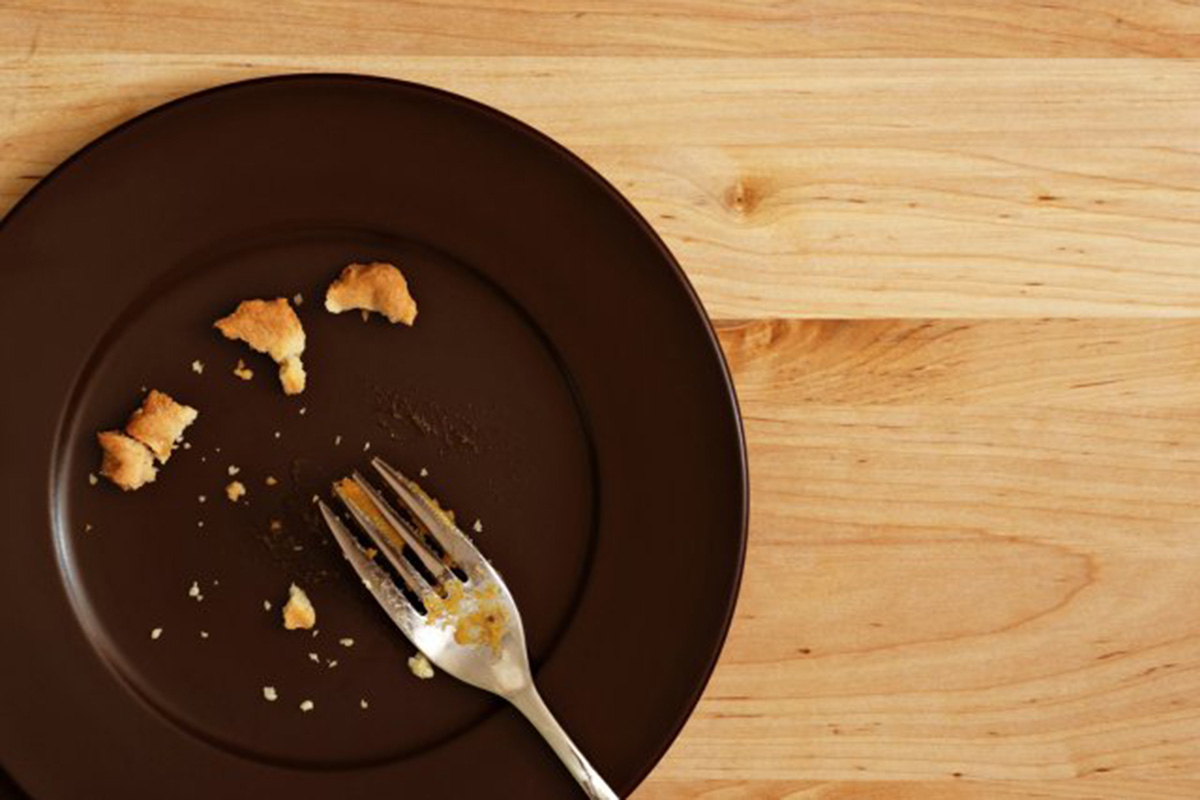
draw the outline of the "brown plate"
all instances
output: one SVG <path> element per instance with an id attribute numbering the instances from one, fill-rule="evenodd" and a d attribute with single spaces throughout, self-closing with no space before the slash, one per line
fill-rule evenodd
<path id="1" fill-rule="evenodd" d="M 698 300 L 663 243 L 610 185 L 564 149 L 517 121 L 463 98 L 413 84 L 359 76 L 305 75 L 250 81 L 203 92 L 155 109 L 89 145 L 38 186 L 0 225 L 4 474 L 0 498 L 7 524 L 0 538 L 0 753 L 4 767 L 34 797 L 366 797 L 402 789 L 465 796 L 574 797 L 573 782 L 529 726 L 503 702 L 441 676 L 420 682 L 405 669 L 412 650 L 356 582 L 313 514 L 311 497 L 377 453 L 423 479 L 465 525 L 483 521 L 477 541 L 505 575 L 523 612 L 538 684 L 562 722 L 618 791 L 630 792 L 666 749 L 699 697 L 726 634 L 742 569 L 747 503 L 744 449 L 734 394 L 717 344 Z M 200 409 L 201 416 L 153 485 L 129 494 L 87 478 L 99 466 L 94 432 L 123 424 L 144 387 L 159 388 Z M 281 395 L 272 363 L 212 331 L 211 322 L 247 297 L 296 296 L 308 337 L 309 390 L 297 398 Z M 413 329 L 323 311 L 323 288 L 347 261 L 372 259 L 402 264 L 421 308 Z M 277 613 L 291 581 L 305 585 L 318 610 L 319 635 L 281 630 Z M 250 492 L 238 505 L 223 496 L 231 465 Z M 249 382 L 232 376 L 239 357 L 256 372 Z M 276 686 L 279 701 L 265 702 L 262 686 Z"/>

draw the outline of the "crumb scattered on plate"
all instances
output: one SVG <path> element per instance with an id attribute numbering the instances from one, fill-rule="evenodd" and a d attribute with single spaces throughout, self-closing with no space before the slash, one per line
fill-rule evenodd
<path id="1" fill-rule="evenodd" d="M 367 709 L 369 706 L 368 700 L 364 699 L 360 699 L 360 708 L 363 709 Z"/>
<path id="2" fill-rule="evenodd" d="M 292 583 L 289 588 L 289 598 L 282 611 L 282 616 L 285 628 L 289 630 L 302 629 L 312 629 L 316 621 L 316 612 L 304 590 Z"/>
<path id="3" fill-rule="evenodd" d="M 331 659 L 327 661 L 327 668 L 334 668 L 338 665 L 338 661 L 335 659 Z"/>
<path id="4" fill-rule="evenodd" d="M 275 702 L 278 698 L 278 694 L 274 686 L 264 686 L 262 690 L 264 699 L 270 702 Z"/>
<path id="5" fill-rule="evenodd" d="M 247 491 L 245 486 L 241 481 L 234 480 L 229 483 L 225 489 L 227 497 L 230 501 L 235 502 L 246 495 Z"/>
<path id="6" fill-rule="evenodd" d="M 274 486 L 278 483 L 277 479 L 272 476 L 267 476 L 265 480 L 266 485 L 270 486 Z"/>
<path id="7" fill-rule="evenodd" d="M 411 327 L 417 315 L 417 305 L 409 291 L 407 283 L 401 271 L 391 264 L 376 262 L 367 264 L 351 264 L 345 267 L 337 278 L 327 289 L 325 300 L 326 309 L 335 314 L 350 310 L 372 311 L 382 314 L 392 323 L 401 323 Z"/>
<path id="8" fill-rule="evenodd" d="M 88 480 L 90 485 L 94 486 L 98 484 L 98 480 L 97 476 L 93 473 L 88 473 Z"/>
<path id="9" fill-rule="evenodd" d="M 100 474 L 110 480 L 124 491 L 136 490 L 142 486 L 155 480 L 157 473 L 151 451 L 139 442 L 119 431 L 105 431 L 96 435 L 103 452 L 103 456 Z"/>
<path id="10" fill-rule="evenodd" d="M 150 633 L 150 637 L 152 640 L 156 640 L 160 638 L 163 632 L 163 628 L 159 627 L 153 629 Z"/>
<path id="11" fill-rule="evenodd" d="M 354 646 L 354 639 L 348 637 L 339 639 L 339 644 L 343 646 L 348 648 Z"/>
<path id="12" fill-rule="evenodd" d="M 365 452 L 369 450 L 371 446 L 371 444 L 369 441 L 365 441 L 363 448 L 364 453 Z"/>
<path id="13" fill-rule="evenodd" d="M 340 445 L 340 444 L 342 440 L 342 436 L 340 434 L 335 436 L 335 438 L 334 442 L 335 446 Z"/>
<path id="14" fill-rule="evenodd" d="M 203 595 L 197 581 L 193 581 L 188 591 L 189 597 L 196 599 L 198 602 L 203 600 Z"/>
<path id="15" fill-rule="evenodd" d="M 249 381 L 254 377 L 254 371 L 247 367 L 242 359 L 238 359 L 237 363 L 233 370 L 233 374 L 237 377 L 245 381 Z"/>
<path id="16" fill-rule="evenodd" d="M 205 503 L 206 501 L 206 495 L 200 494 L 202 495 L 198 495 L 198 502 L 201 503 Z"/>
<path id="17" fill-rule="evenodd" d="M 298 307 L 303 304 L 303 297 L 301 293 L 296 293 L 293 297 L 293 301 L 294 305 Z"/>
<path id="18" fill-rule="evenodd" d="M 300 415 L 305 415 L 306 413 L 306 407 L 302 407 L 298 410 Z"/>
<path id="19" fill-rule="evenodd" d="M 409 658 L 407 661 L 408 666 L 413 675 L 424 680 L 434 677 L 434 670 L 431 664 L 422 652 L 417 654 Z"/>
<path id="20" fill-rule="evenodd" d="M 313 629 L 311 634 L 314 638 L 318 636 L 319 632 L 319 629 Z"/>
<path id="21" fill-rule="evenodd" d="M 265 611 L 269 611 L 272 609 L 272 605 L 269 600 L 264 600 L 263 603 L 263 607 Z"/>
<path id="22" fill-rule="evenodd" d="M 298 394 L 305 390 L 306 376 L 301 359 L 305 346 L 305 334 L 299 319 L 285 297 L 268 301 L 259 299 L 242 301 L 232 314 L 213 323 L 227 338 L 243 341 L 256 351 L 268 354 L 280 367 L 279 376 L 284 392 L 289 395 Z"/>
<path id="23" fill-rule="evenodd" d="M 271 519 L 269 522 L 269 530 L 272 532 L 278 532 L 283 529 L 283 525 L 281 521 L 277 519 Z"/>
<path id="24" fill-rule="evenodd" d="M 240 468 L 235 465 L 230 465 L 227 470 L 228 471 L 228 475 L 232 477 L 236 475 L 240 472 Z"/>
<path id="25" fill-rule="evenodd" d="M 198 374 L 202 374 L 204 370 L 204 366 L 203 362 L 197 359 L 191 363 L 191 367 L 192 371 Z"/>
<path id="26" fill-rule="evenodd" d="M 299 706 L 302 711 L 306 713 L 314 709 L 314 705 L 313 701 L 309 700 L 304 700 Z"/>
<path id="27" fill-rule="evenodd" d="M 198 418 L 198 411 L 191 407 L 177 402 L 167 394 L 156 390 L 151 390 L 144 399 L 141 406 L 133 412 L 126 425 L 126 433 L 147 446 L 162 464 L 167 462 L 175 445 L 181 438 L 184 430 Z"/>
<path id="28" fill-rule="evenodd" d="M 480 519 L 477 518 L 472 526 L 474 531 L 477 533 L 482 533 L 483 529 L 483 525 Z"/>
<path id="29" fill-rule="evenodd" d="M 209 633 L 206 631 L 202 630 L 199 632 L 202 639 L 206 639 L 209 638 Z"/>
<path id="30" fill-rule="evenodd" d="M 274 438 L 278 439 L 281 438 L 281 432 L 275 430 L 274 434 Z"/>
<path id="31" fill-rule="evenodd" d="M 93 528 L 93 526 L 89 523 L 85 523 L 85 524 L 84 528 L 85 532 L 90 532 Z"/>
<path id="32" fill-rule="evenodd" d="M 198 522 L 197 520 L 197 527 L 199 528 L 203 528 L 204 526 L 204 522 L 203 520 L 199 520 Z"/>
<path id="33" fill-rule="evenodd" d="M 429 474 L 428 468 L 422 467 L 419 473 L 421 477 L 427 477 Z"/>
<path id="34" fill-rule="evenodd" d="M 308 655 L 309 660 L 315 663 L 320 663 L 320 658 L 318 654 L 314 652 L 309 652 Z"/>

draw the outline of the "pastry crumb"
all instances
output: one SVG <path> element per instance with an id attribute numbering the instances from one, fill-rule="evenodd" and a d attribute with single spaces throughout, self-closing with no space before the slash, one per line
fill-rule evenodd
<path id="1" fill-rule="evenodd" d="M 236 475 L 240 472 L 240 468 L 234 465 L 230 465 L 228 468 L 228 475 L 232 477 Z"/>
<path id="2" fill-rule="evenodd" d="M 189 450 L 193 447 L 192 446 L 191 443 L 187 441 L 183 441 L 181 444 L 182 449 Z"/>
<path id="3" fill-rule="evenodd" d="M 365 321 L 371 310 L 383 315 L 391 322 L 412 326 L 417 315 L 417 304 L 410 294 L 406 280 L 400 270 L 391 264 L 379 262 L 364 264 L 355 263 L 346 266 L 327 290 L 325 300 L 325 309 L 336 314 L 351 310 L 360 310 Z"/>
<path id="4" fill-rule="evenodd" d="M 313 652 L 309 652 L 308 655 L 309 660 L 315 663 L 320 663 L 320 658 L 317 653 Z"/>
<path id="5" fill-rule="evenodd" d="M 293 301 L 294 305 L 299 306 L 303 305 L 303 297 L 301 293 L 296 293 L 293 297 Z"/>
<path id="6" fill-rule="evenodd" d="M 342 436 L 340 434 L 335 436 L 334 442 L 335 446 L 340 445 L 340 444 L 342 440 Z"/>
<path id="7" fill-rule="evenodd" d="M 281 521 L 277 519 L 271 519 L 269 522 L 269 530 L 272 532 L 278 532 L 283 529 L 283 525 Z"/>
<path id="8" fill-rule="evenodd" d="M 364 554 L 369 560 L 373 560 L 378 554 L 378 550 L 373 547 L 368 547 L 364 549 Z"/>
<path id="9" fill-rule="evenodd" d="M 371 444 L 368 440 L 364 443 L 363 450 L 365 452 L 370 450 Z"/>
<path id="10" fill-rule="evenodd" d="M 156 479 L 157 471 L 151 450 L 135 439 L 118 430 L 97 433 L 97 439 L 103 452 L 100 474 L 108 479 L 124 491 L 135 490 Z"/>
<path id="11" fill-rule="evenodd" d="M 263 604 L 264 610 L 269 612 L 272 608 L 272 605 L 270 601 L 264 599 Z"/>
<path id="12" fill-rule="evenodd" d="M 317 637 L 319 633 L 319 629 L 313 629 L 312 632 L 312 637 Z"/>
<path id="13" fill-rule="evenodd" d="M 334 668 L 338 665 L 338 661 L 335 659 L 331 659 L 327 661 L 327 668 Z"/>
<path id="14" fill-rule="evenodd" d="M 483 525 L 480 519 L 477 518 L 472 526 L 473 530 L 477 533 L 482 533 L 483 529 Z"/>
<path id="15" fill-rule="evenodd" d="M 202 374 L 204 370 L 204 366 L 203 362 L 197 359 L 191 363 L 191 367 L 192 371 L 198 374 Z"/>
<path id="16" fill-rule="evenodd" d="M 199 602 L 203 600 L 203 595 L 197 581 L 193 581 L 188 591 L 188 596 L 195 599 Z"/>
<path id="17" fill-rule="evenodd" d="M 367 709 L 369 706 L 368 700 L 364 699 L 360 699 L 360 708 L 363 709 Z"/>
<path id="18" fill-rule="evenodd" d="M 344 647 L 348 648 L 354 646 L 354 639 L 348 637 L 339 639 L 339 644 Z"/>
<path id="19" fill-rule="evenodd" d="M 206 495 L 200 494 L 202 495 L 198 495 L 198 502 L 201 503 L 205 503 L 206 501 Z"/>
<path id="20" fill-rule="evenodd" d="M 278 439 L 282 437 L 280 431 L 275 431 L 274 434 L 274 438 Z"/>
<path id="21" fill-rule="evenodd" d="M 198 522 L 197 520 L 197 527 L 199 528 L 203 528 L 205 524 L 203 520 L 199 520 Z"/>
<path id="22" fill-rule="evenodd" d="M 310 711 L 315 707 L 313 701 L 309 700 L 304 700 L 299 706 L 302 711 L 306 713 Z"/>
<path id="23" fill-rule="evenodd" d="M 233 313 L 213 324 L 227 338 L 243 341 L 256 351 L 268 354 L 280 367 L 279 376 L 284 392 L 289 395 L 303 392 L 306 377 L 300 357 L 305 349 L 305 334 L 299 319 L 286 298 L 281 297 L 270 301 L 258 299 L 242 301 Z"/>
<path id="24" fill-rule="evenodd" d="M 160 627 L 152 629 L 150 633 L 150 638 L 153 640 L 158 640 L 161 636 L 163 632 L 163 628 Z"/>
<path id="25" fill-rule="evenodd" d="M 278 694 L 274 686 L 263 686 L 262 692 L 264 699 L 269 702 L 275 702 L 278 698 Z"/>
<path id="26" fill-rule="evenodd" d="M 428 468 L 422 467 L 419 473 L 421 477 L 427 477 L 429 474 Z"/>
<path id="27" fill-rule="evenodd" d="M 245 485 L 241 482 L 236 480 L 230 482 L 226 487 L 226 495 L 230 501 L 235 502 L 246 495 L 247 491 Z"/>
<path id="28" fill-rule="evenodd" d="M 430 679 L 435 676 L 434 670 L 431 664 L 423 653 L 418 653 L 408 659 L 407 663 L 409 668 L 413 675 L 420 679 L 425 680 Z"/>
<path id="29" fill-rule="evenodd" d="M 205 639 L 209 638 L 209 633 L 206 631 L 202 630 L 198 633 L 200 633 L 200 638 Z"/>
<path id="30" fill-rule="evenodd" d="M 306 407 L 302 407 L 298 410 L 300 415 L 305 415 L 306 413 Z"/>
<path id="31" fill-rule="evenodd" d="M 233 370 L 233 374 L 237 377 L 245 381 L 249 381 L 254 377 L 254 371 L 247 367 L 242 359 L 239 359 Z"/>
<path id="32" fill-rule="evenodd" d="M 289 588 L 289 598 L 282 611 L 284 626 L 287 630 L 303 629 L 308 630 L 314 627 L 316 620 L 316 612 L 304 590 L 293 583 Z"/>
<path id="33" fill-rule="evenodd" d="M 274 486 L 278 484 L 277 479 L 272 476 L 267 476 L 265 480 L 266 485 L 270 486 Z"/>
<path id="34" fill-rule="evenodd" d="M 88 473 L 88 480 L 90 485 L 94 486 L 98 484 L 98 480 L 97 476 L 93 473 Z"/>
<path id="35" fill-rule="evenodd" d="M 90 532 L 93 528 L 93 526 L 89 523 L 85 523 L 85 524 L 84 528 L 85 532 Z"/>

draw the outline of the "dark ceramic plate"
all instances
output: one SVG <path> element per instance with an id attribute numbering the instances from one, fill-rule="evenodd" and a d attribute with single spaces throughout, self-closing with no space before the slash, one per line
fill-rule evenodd
<path id="1" fill-rule="evenodd" d="M 162 106 L 92 143 L 41 184 L 0 226 L 4 469 L 0 501 L 7 524 L 0 539 L 0 754 L 9 773 L 35 798 L 369 797 L 404 790 L 454 796 L 574 797 L 574 784 L 530 727 L 505 703 L 446 678 L 418 682 L 404 666 L 411 649 L 356 582 L 313 515 L 312 495 L 375 453 L 416 474 L 467 524 L 482 520 L 478 543 L 505 575 L 523 612 L 538 684 L 562 722 L 615 788 L 628 793 L 649 771 L 684 723 L 711 672 L 729 623 L 742 566 L 747 500 L 744 450 L 731 382 L 702 308 L 663 243 L 612 187 L 568 152 L 519 122 L 463 98 L 416 85 L 358 76 L 292 76 L 223 86 Z M 99 464 L 94 432 L 122 424 L 144 387 L 159 388 L 200 409 L 201 416 L 154 484 L 132 494 L 87 479 Z M 300 295 L 310 389 L 296 398 L 281 395 L 271 362 L 216 334 L 210 324 L 244 298 Z M 348 260 L 392 260 L 404 268 L 421 309 L 413 329 L 323 311 L 322 290 Z M 318 610 L 319 635 L 281 630 L 277 612 L 291 581 L 305 584 Z M 241 505 L 223 497 L 231 464 L 250 491 Z M 240 357 L 257 373 L 249 382 L 230 374 Z M 265 702 L 262 686 L 276 686 L 280 700 Z"/>

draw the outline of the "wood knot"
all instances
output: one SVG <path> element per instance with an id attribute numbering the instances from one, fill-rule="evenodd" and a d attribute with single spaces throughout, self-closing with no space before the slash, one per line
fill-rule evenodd
<path id="1" fill-rule="evenodd" d="M 747 177 L 745 178 L 738 178 L 724 191 L 723 203 L 728 210 L 740 216 L 748 216 L 754 213 L 768 193 L 768 188 L 763 180 Z"/>

